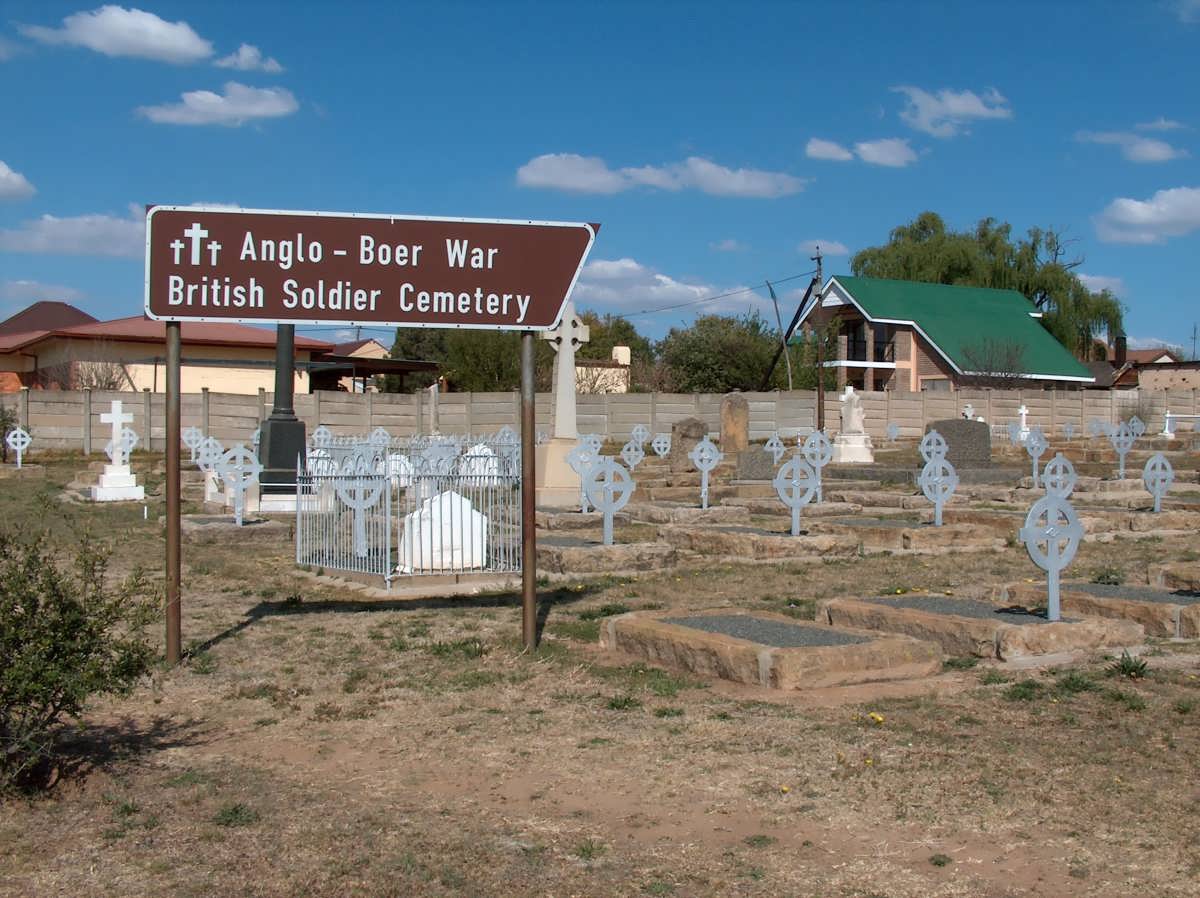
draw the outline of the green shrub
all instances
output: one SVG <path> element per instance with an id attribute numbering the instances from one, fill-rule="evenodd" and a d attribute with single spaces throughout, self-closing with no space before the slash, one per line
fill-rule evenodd
<path id="1" fill-rule="evenodd" d="M 55 767 L 59 734 L 67 720 L 78 718 L 94 695 L 127 693 L 148 671 L 156 656 L 145 636 L 145 627 L 158 613 L 139 571 L 118 584 L 106 583 L 108 552 L 87 535 L 81 537 L 70 564 L 55 556 L 42 532 L 26 538 L 7 530 L 0 530 L 0 791 L 29 788 L 47 782 Z"/>
<path id="2" fill-rule="evenodd" d="M 1124 582 L 1124 572 L 1119 568 L 1111 566 L 1098 568 L 1093 574 L 1091 583 L 1106 585 L 1122 585 Z"/>
<path id="3" fill-rule="evenodd" d="M 1143 679 L 1148 671 L 1148 664 L 1144 659 L 1132 657 L 1127 650 L 1123 650 L 1121 657 L 1108 667 L 1108 671 L 1115 676 L 1131 679 Z"/>
<path id="4" fill-rule="evenodd" d="M 6 438 L 9 432 L 18 426 L 19 422 L 16 408 L 0 406 L 0 457 L 5 465 L 9 463 L 9 449 Z"/>

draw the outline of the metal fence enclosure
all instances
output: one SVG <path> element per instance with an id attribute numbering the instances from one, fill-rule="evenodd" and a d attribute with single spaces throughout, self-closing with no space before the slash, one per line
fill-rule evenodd
<path id="1" fill-rule="evenodd" d="M 377 575 L 389 581 L 394 568 L 391 518 L 392 486 L 390 479 L 383 474 L 313 474 L 301 469 L 297 476 L 296 562 L 300 565 Z"/>

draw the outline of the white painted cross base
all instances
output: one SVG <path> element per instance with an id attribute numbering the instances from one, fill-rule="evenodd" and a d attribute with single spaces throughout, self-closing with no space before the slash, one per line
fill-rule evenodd
<path id="1" fill-rule="evenodd" d="M 576 444 L 576 439 L 555 438 L 536 446 L 535 454 L 536 480 L 536 504 L 540 507 L 567 508 L 578 508 L 581 494 L 581 478 L 571 467 L 566 457 Z"/>
<path id="2" fill-rule="evenodd" d="M 92 501 L 102 502 L 117 501 L 144 501 L 144 487 L 137 485 L 136 478 L 128 465 L 110 465 L 105 466 L 97 484 L 90 487 L 90 497 Z"/>
<path id="3" fill-rule="evenodd" d="M 864 433 L 840 433 L 834 438 L 832 462 L 836 464 L 874 464 L 873 445 L 869 435 Z"/>

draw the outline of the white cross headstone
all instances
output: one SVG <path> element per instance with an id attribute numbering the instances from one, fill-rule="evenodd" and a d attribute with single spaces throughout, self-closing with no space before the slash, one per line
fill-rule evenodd
<path id="1" fill-rule="evenodd" d="M 14 451 L 16 455 L 16 469 L 22 468 L 23 455 L 32 441 L 29 433 L 19 426 L 16 426 L 8 433 L 5 438 L 8 448 Z"/>
<path id="2" fill-rule="evenodd" d="M 668 433 L 660 433 L 655 435 L 651 443 L 651 447 L 658 457 L 662 458 L 669 454 L 671 447 L 671 435 Z"/>
<path id="3" fill-rule="evenodd" d="M 824 433 L 818 430 L 809 435 L 805 440 L 801 450 L 804 457 L 815 473 L 816 481 L 816 502 L 819 504 L 823 502 L 822 472 L 824 467 L 829 464 L 833 456 L 833 447 Z"/>
<path id="4" fill-rule="evenodd" d="M 555 396 L 553 437 L 573 440 L 577 438 L 576 395 L 576 368 L 575 359 L 577 348 L 590 340 L 590 329 L 577 317 L 573 301 L 568 300 L 564 306 L 558 326 L 544 333 L 543 338 L 549 341 L 556 352 L 553 369 L 554 398 Z"/>
<path id="5" fill-rule="evenodd" d="M 631 475 L 618 463 L 610 457 L 601 457 L 588 470 L 584 478 L 585 489 L 592 506 L 603 513 L 603 544 L 610 547 L 613 543 L 613 515 L 627 504 L 635 488 Z"/>
<path id="6" fill-rule="evenodd" d="M 1136 438 L 1131 428 L 1127 422 L 1123 422 L 1111 432 L 1110 441 L 1119 458 L 1119 464 L 1118 479 L 1124 479 L 1126 456 L 1133 446 Z"/>
<path id="7" fill-rule="evenodd" d="M 631 472 L 645 459 L 645 453 L 642 444 L 635 439 L 631 438 L 622 448 L 620 454 L 624 462 L 628 465 Z"/>
<path id="8" fill-rule="evenodd" d="M 1157 452 L 1148 459 L 1143 470 L 1143 483 L 1146 489 L 1154 498 L 1154 513 L 1160 512 L 1162 500 L 1169 490 L 1174 480 L 1174 474 L 1172 465 L 1162 452 Z"/>
<path id="9" fill-rule="evenodd" d="M 263 467 L 253 451 L 238 443 L 222 456 L 215 470 L 233 496 L 236 526 L 242 526 L 246 492 L 258 481 Z"/>
<path id="10" fill-rule="evenodd" d="M 567 455 L 566 460 L 569 466 L 580 478 L 581 500 L 580 498 L 581 512 L 587 513 L 589 509 L 585 480 L 588 472 L 596 460 L 598 453 L 591 448 L 591 444 L 581 438 Z"/>
<path id="11" fill-rule="evenodd" d="M 131 423 L 134 419 L 133 413 L 123 412 L 123 401 L 114 399 L 111 404 L 110 411 L 99 415 L 102 423 L 110 424 L 112 429 L 112 435 L 110 444 L 119 455 L 110 455 L 110 461 L 115 466 L 127 465 L 127 455 L 120 454 L 120 448 L 122 444 L 122 433 L 125 424 Z"/>
<path id="12" fill-rule="evenodd" d="M 204 439 L 204 435 L 198 427 L 194 426 L 190 426 L 182 433 L 182 442 L 185 447 L 189 449 L 191 462 L 195 464 L 197 450 Z M 260 432 L 256 430 L 256 435 Z"/>
<path id="13" fill-rule="evenodd" d="M 796 453 L 780 467 L 776 474 L 773 484 L 779 499 L 791 510 L 791 536 L 800 536 L 800 521 L 801 509 L 812 500 L 819 486 L 818 476 L 800 452 Z"/>
<path id="14" fill-rule="evenodd" d="M 707 433 L 703 439 L 694 446 L 689 455 L 694 465 L 701 473 L 701 508 L 708 509 L 709 473 L 723 460 L 723 455 L 712 442 Z"/>
<path id="15" fill-rule="evenodd" d="M 778 465 L 782 457 L 787 451 L 777 431 L 767 440 L 764 446 L 764 450 L 772 455 L 773 463 Z"/>
<path id="16" fill-rule="evenodd" d="M 1026 449 L 1032 461 L 1033 488 L 1038 488 L 1039 458 L 1045 453 L 1049 446 L 1040 426 L 1036 426 L 1030 431 L 1025 443 Z"/>
<path id="17" fill-rule="evenodd" d="M 1019 530 L 1019 537 L 1024 543 L 1031 560 L 1048 574 L 1047 595 L 1048 599 L 1047 618 L 1051 621 L 1061 620 L 1059 580 L 1061 572 L 1073 559 L 1083 535 L 1083 529 L 1073 507 L 1068 500 L 1060 496 L 1050 494 L 1036 501 L 1027 515 L 1024 526 Z"/>
<path id="18" fill-rule="evenodd" d="M 1029 430 L 1027 422 L 1028 410 L 1026 406 L 1023 403 L 1018 409 L 1018 413 L 1020 420 L 1020 436 L 1023 441 L 1028 436 Z"/>
<path id="19" fill-rule="evenodd" d="M 1065 499 L 1069 498 L 1072 493 L 1077 481 L 1077 475 L 1073 465 L 1067 457 L 1060 452 L 1055 455 L 1046 465 L 1042 475 L 1042 484 L 1047 494 Z"/>
<path id="20" fill-rule="evenodd" d="M 918 481 L 924 495 L 934 506 L 935 512 L 934 525 L 942 527 L 943 505 L 950 500 L 958 485 L 958 477 L 952 464 L 943 456 L 934 456 L 924 467 Z"/>
<path id="21" fill-rule="evenodd" d="M 886 433 L 889 442 L 894 443 L 898 437 L 900 432 L 900 427 L 894 422 L 887 424 Z"/>

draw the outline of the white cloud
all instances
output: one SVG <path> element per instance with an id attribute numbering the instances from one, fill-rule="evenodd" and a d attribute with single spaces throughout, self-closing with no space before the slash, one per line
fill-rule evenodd
<path id="1" fill-rule="evenodd" d="M 853 159 L 853 154 L 846 148 L 838 143 L 818 138 L 812 138 L 807 142 L 805 152 L 807 157 L 817 159 L 837 161 L 849 161 Z"/>
<path id="2" fill-rule="evenodd" d="M 27 221 L 17 228 L 0 230 L 0 251 L 64 255 L 90 255 L 129 258 L 143 258 L 145 253 L 144 215 L 140 207 L 130 206 L 130 217 L 124 218 L 103 214 L 92 214 L 62 218 L 50 215 Z"/>
<path id="3" fill-rule="evenodd" d="M 710 244 L 710 249 L 719 252 L 742 252 L 749 248 L 745 244 L 733 238 L 728 238 Z"/>
<path id="4" fill-rule="evenodd" d="M 755 293 L 743 292 L 744 286 L 721 286 L 705 283 L 686 283 L 661 273 L 629 257 L 615 260 L 595 260 L 586 265 L 572 295 L 577 306 L 597 307 L 604 311 L 631 313 L 668 306 L 681 306 L 680 311 L 688 316 L 746 311 L 747 307 L 763 305 L 764 300 Z M 708 298 L 732 292 L 738 294 L 700 302 Z"/>
<path id="5" fill-rule="evenodd" d="M 849 254 L 849 249 L 844 243 L 834 240 L 813 239 L 802 241 L 797 248 L 798 252 L 806 254 L 815 254 L 819 247 L 823 256 L 844 256 Z"/>
<path id="6" fill-rule="evenodd" d="M 1179 187 L 1158 191 L 1146 201 L 1120 197 L 1112 201 L 1094 220 L 1099 238 L 1107 242 L 1143 244 L 1166 242 L 1167 238 L 1181 236 L 1200 229 L 1200 187 Z"/>
<path id="7" fill-rule="evenodd" d="M 1122 278 L 1115 276 L 1108 276 L 1079 273 L 1079 278 L 1087 289 L 1095 293 L 1106 289 L 1117 297 L 1125 296 L 1127 288 Z"/>
<path id="8" fill-rule="evenodd" d="M 33 185 L 21 174 L 13 170 L 4 162 L 0 160 L 0 201 L 29 199 L 36 191 Z"/>
<path id="9" fill-rule="evenodd" d="M 1180 21 L 1188 24 L 1200 22 L 1200 0 L 1175 0 L 1174 6 L 1178 17 Z"/>
<path id="10" fill-rule="evenodd" d="M 295 113 L 299 106 L 293 94 L 285 88 L 254 88 L 231 81 L 226 84 L 222 96 L 206 89 L 182 93 L 181 103 L 139 107 L 137 112 L 155 123 L 186 125 L 217 125 L 235 127 L 256 119 L 283 117 Z"/>
<path id="11" fill-rule="evenodd" d="M 285 71 L 278 61 L 271 57 L 264 58 L 259 48 L 253 45 L 242 43 L 236 52 L 215 61 L 214 65 L 223 68 L 230 68 L 243 71 L 261 71 L 269 73 L 278 73 Z"/>
<path id="12" fill-rule="evenodd" d="M 0 62 L 7 61 L 16 56 L 19 51 L 18 45 L 4 37 L 0 35 Z"/>
<path id="13" fill-rule="evenodd" d="M 1184 129 L 1187 126 L 1177 121 L 1160 116 L 1151 122 L 1139 123 L 1135 125 L 1136 130 L 1151 131 L 1168 131 Z"/>
<path id="14" fill-rule="evenodd" d="M 1181 357 L 1186 358 L 1186 354 L 1181 345 L 1158 338 L 1138 337 L 1129 337 L 1127 340 L 1127 348 L 1132 350 L 1153 349 L 1165 349 L 1173 351 Z"/>
<path id="15" fill-rule="evenodd" d="M 917 155 L 912 149 L 907 139 L 897 138 L 888 138 L 873 141 L 859 142 L 854 145 L 854 150 L 860 159 L 869 164 L 891 167 L 904 167 L 917 161 Z"/>
<path id="16" fill-rule="evenodd" d="M 972 120 L 1012 118 L 1012 111 L 1006 98 L 993 88 L 989 88 L 982 96 L 969 90 L 957 91 L 945 87 L 932 94 L 920 88 L 904 85 L 892 87 L 892 91 L 904 94 L 908 102 L 899 115 L 910 127 L 939 138 L 949 138 L 965 132 L 967 126 Z"/>
<path id="17" fill-rule="evenodd" d="M 1163 162 L 1187 156 L 1187 152 L 1174 147 L 1162 140 L 1146 137 L 1130 132 L 1084 132 L 1076 133 L 1076 140 L 1080 142 L 1118 146 L 1124 158 L 1130 161 L 1141 163 L 1152 163 Z"/>
<path id="18" fill-rule="evenodd" d="M 67 286 L 41 283 L 33 280 L 13 280 L 0 282 L 0 301 L 25 304 L 41 300 L 76 301 L 84 297 L 83 291 Z"/>
<path id="19" fill-rule="evenodd" d="M 185 21 L 169 22 L 152 13 L 137 9 L 128 9 L 115 5 L 106 5 L 93 11 L 75 13 L 64 18 L 60 28 L 26 25 L 19 26 L 19 31 L 25 36 L 47 44 L 62 44 L 85 47 L 111 57 L 133 57 L 178 64 L 193 63 L 210 57 L 213 52 L 212 43 L 200 37 Z"/>
<path id="20" fill-rule="evenodd" d="M 517 170 L 517 181 L 520 186 L 551 189 L 581 193 L 614 194 L 640 186 L 645 186 L 672 191 L 694 189 L 710 195 L 761 198 L 776 198 L 796 193 L 804 188 L 805 180 L 783 173 L 744 168 L 731 169 L 700 157 L 690 157 L 684 161 L 658 166 L 627 167 L 617 170 L 610 168 L 603 159 L 572 154 L 544 154 L 529 161 Z"/>

